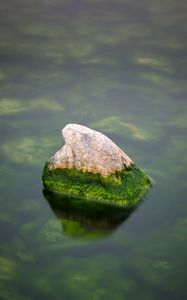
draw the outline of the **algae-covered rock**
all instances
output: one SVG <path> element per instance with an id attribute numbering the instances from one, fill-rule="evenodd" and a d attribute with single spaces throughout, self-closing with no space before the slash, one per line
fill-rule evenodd
<path id="1" fill-rule="evenodd" d="M 133 161 L 114 143 L 107 137 L 101 133 L 81 125 L 73 124 L 67 124 L 62 131 L 65 142 L 65 145 L 52 157 L 49 160 L 45 165 L 42 178 L 44 186 L 47 190 L 64 194 L 91 201 L 91 200 L 126 207 L 132 207 L 136 205 L 150 185 L 150 181 L 147 175 L 135 165 Z"/>

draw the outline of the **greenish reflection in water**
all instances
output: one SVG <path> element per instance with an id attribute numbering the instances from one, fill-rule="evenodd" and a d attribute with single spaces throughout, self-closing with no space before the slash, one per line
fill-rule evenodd
<path id="1" fill-rule="evenodd" d="M 43 193 L 51 208 L 54 212 L 57 217 L 61 222 L 62 226 L 63 233 L 75 237 L 79 237 L 89 239 L 103 237 L 110 234 L 125 220 L 130 216 L 134 209 L 122 209 L 121 207 L 117 207 L 103 204 L 92 201 L 88 202 L 89 201 L 85 202 L 81 199 L 77 199 L 72 197 L 65 197 L 59 194 L 54 194 L 45 190 L 44 189 Z"/>
<path id="2" fill-rule="evenodd" d="M 101 299 L 178 300 L 185 299 L 187 295 L 186 279 L 187 245 L 187 204 L 186 200 L 187 186 L 187 144 L 186 140 L 187 126 L 187 57 L 186 22 L 187 6 L 186 1 L 108 0 L 36 0 L 31 1 L 13 0 L 1 0 L 0 15 L 0 109 L 1 143 L 0 147 L 1 163 L 1 203 L 0 220 L 1 236 L 0 259 L 0 296 L 2 300 L 17 299 L 32 300 L 91 299 L 96 300 Z M 145 169 L 155 182 L 153 188 L 141 205 L 127 218 L 123 217 L 117 221 L 105 220 L 104 224 L 79 213 L 65 213 L 55 207 L 51 209 L 42 193 L 41 174 L 45 162 L 62 144 L 60 129 L 68 122 L 78 122 L 104 132 L 129 154 L 139 166 Z"/>

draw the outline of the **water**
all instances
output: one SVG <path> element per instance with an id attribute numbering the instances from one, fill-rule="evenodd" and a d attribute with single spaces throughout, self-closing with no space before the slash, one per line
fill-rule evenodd
<path id="1" fill-rule="evenodd" d="M 187 294 L 187 204 L 186 200 L 187 186 L 186 174 L 187 160 L 187 144 L 186 140 L 187 126 L 187 86 L 186 78 L 187 48 L 186 29 L 187 1 L 171 1 L 87 0 L 78 1 L 40 0 L 34 1 L 10 0 L 1 0 L 0 11 L 0 61 L 1 169 L 1 203 L 0 220 L 1 236 L 0 259 L 0 298 L 4 300 L 15 299 L 23 300 L 102 299 L 177 300 L 186 298 Z M 50 204 L 48 197 L 44 197 L 41 179 L 42 169 L 46 160 L 62 145 L 60 129 L 70 122 L 79 123 L 102 131 L 115 141 L 141 167 L 147 172 L 154 182 L 153 187 L 139 207 L 126 218 L 122 218 L 119 222 L 103 219 L 93 220 L 75 213 L 60 211 Z"/>

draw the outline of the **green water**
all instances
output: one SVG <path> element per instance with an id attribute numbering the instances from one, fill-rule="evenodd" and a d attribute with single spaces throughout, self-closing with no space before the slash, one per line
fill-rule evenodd
<path id="1" fill-rule="evenodd" d="M 0 149 L 1 159 L 0 262 L 0 299 L 5 300 L 75 300 L 101 299 L 114 300 L 136 299 L 141 300 L 180 300 L 187 298 L 187 197 L 187 143 L 186 139 L 187 127 L 187 2 L 171 0 L 106 0 L 34 0 L 30 1 L 16 0 L 1 0 L 0 9 L 0 111 L 1 138 Z M 82 124 L 103 132 L 113 140 L 142 168 L 149 174 L 154 184 L 142 203 L 135 211 L 117 218 L 102 216 L 94 217 L 69 210 L 61 210 L 53 204 L 53 199 L 42 190 L 41 175 L 45 161 L 62 146 L 61 130 L 68 122 Z"/>

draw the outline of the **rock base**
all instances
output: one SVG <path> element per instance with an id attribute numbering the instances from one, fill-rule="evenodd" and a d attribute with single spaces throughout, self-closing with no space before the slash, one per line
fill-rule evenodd
<path id="1" fill-rule="evenodd" d="M 44 167 L 42 180 L 45 188 L 49 191 L 81 199 L 85 201 L 95 201 L 100 202 L 114 206 L 124 207 L 129 208 L 135 207 L 148 189 L 151 183 L 149 177 L 141 170 L 134 164 L 127 168 L 113 174 L 104 177 L 99 174 L 96 174 L 85 172 L 80 171 L 76 169 L 57 169 L 49 170 L 49 163 L 46 163 L 45 167 Z"/>

